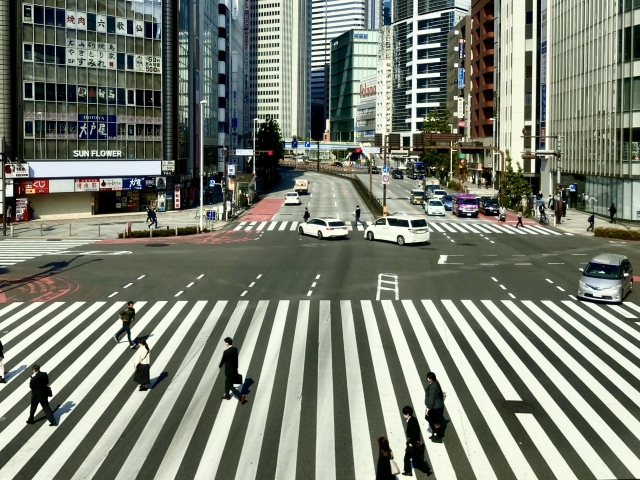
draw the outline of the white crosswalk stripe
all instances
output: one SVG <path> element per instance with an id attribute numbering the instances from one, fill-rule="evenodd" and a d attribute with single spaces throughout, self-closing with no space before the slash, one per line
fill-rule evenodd
<path id="1" fill-rule="evenodd" d="M 95 242 L 99 240 L 60 240 L 5 239 L 0 242 L 0 269 L 38 257 L 74 249 Z"/>
<path id="2" fill-rule="evenodd" d="M 388 436 L 399 464 L 405 440 L 403 406 L 412 404 L 426 442 L 426 455 L 437 479 L 629 478 L 640 476 L 640 366 L 640 329 L 629 320 L 640 312 L 640 306 L 629 301 L 613 307 L 575 301 L 525 300 L 483 301 L 459 300 L 348 300 L 172 301 L 136 302 L 139 318 L 132 327 L 132 336 L 147 336 L 151 354 L 151 387 L 145 394 L 131 384 L 133 350 L 112 343 L 122 302 L 65 302 L 13 303 L 0 308 L 7 383 L 0 384 L 0 479 L 106 478 L 209 479 L 305 478 L 321 480 L 343 478 L 367 479 L 375 477 L 378 436 Z M 58 428 L 25 424 L 29 411 L 28 366 L 37 361 L 49 375 Z M 444 442 L 434 444 L 427 439 L 430 429 L 422 413 L 427 370 L 435 371 L 446 395 Z M 218 367 L 227 335 L 239 346 L 239 372 L 244 375 L 248 404 L 219 400 L 224 381 Z M 530 405 L 533 413 L 505 409 L 511 403 Z"/>

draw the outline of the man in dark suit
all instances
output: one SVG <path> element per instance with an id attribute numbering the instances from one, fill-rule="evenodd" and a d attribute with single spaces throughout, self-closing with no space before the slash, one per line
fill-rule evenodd
<path id="1" fill-rule="evenodd" d="M 407 476 L 412 476 L 411 460 L 413 459 L 414 463 L 421 465 L 424 461 L 423 446 L 421 440 L 421 432 L 418 420 L 413 415 L 413 410 L 411 406 L 405 406 L 402 410 L 403 415 L 407 420 L 407 425 L 406 432 L 407 438 L 406 449 L 404 459 L 404 467 L 402 475 Z"/>
<path id="2" fill-rule="evenodd" d="M 38 404 L 40 404 L 49 422 L 49 426 L 57 426 L 57 424 L 48 402 L 49 384 L 48 374 L 40 371 L 40 365 L 34 364 L 32 368 L 32 374 L 30 382 L 30 387 L 32 391 L 30 415 L 26 423 L 31 424 L 35 424 L 34 417 Z"/>
<path id="3" fill-rule="evenodd" d="M 221 399 L 230 400 L 229 391 L 230 391 L 239 398 L 241 404 L 245 404 L 245 395 L 240 393 L 234 386 L 234 382 L 238 376 L 238 349 L 232 346 L 233 341 L 230 337 L 224 339 L 226 349 L 223 353 L 222 359 L 219 368 L 221 369 L 224 364 L 225 368 L 225 392 Z"/>

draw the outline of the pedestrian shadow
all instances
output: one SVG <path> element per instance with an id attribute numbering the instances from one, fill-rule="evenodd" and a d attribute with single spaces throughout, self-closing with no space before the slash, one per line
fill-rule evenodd
<path id="1" fill-rule="evenodd" d="M 168 378 L 169 374 L 168 372 L 163 372 L 156 378 L 155 382 L 151 382 L 151 389 L 153 389 L 157 387 L 159 383 L 161 383 L 164 379 Z"/>
<path id="2" fill-rule="evenodd" d="M 253 379 L 247 377 L 239 390 L 242 395 L 246 395 L 250 394 L 250 387 L 255 383 Z"/>
<path id="3" fill-rule="evenodd" d="M 72 401 L 68 401 L 63 404 L 57 406 L 53 413 L 55 416 L 57 413 L 57 422 L 64 414 L 72 412 L 71 411 L 77 404 Z"/>
<path id="4" fill-rule="evenodd" d="M 17 367 L 16 367 L 12 370 L 6 373 L 5 375 L 5 379 L 8 383 L 11 379 L 17 376 L 27 369 L 27 365 L 21 365 Z"/>

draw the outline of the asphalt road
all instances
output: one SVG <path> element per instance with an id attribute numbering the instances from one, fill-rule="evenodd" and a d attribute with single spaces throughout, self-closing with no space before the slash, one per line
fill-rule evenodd
<path id="1" fill-rule="evenodd" d="M 629 478 L 640 477 L 640 340 L 638 292 L 632 292 L 622 305 L 613 307 L 575 301 L 579 268 L 600 251 L 625 254 L 640 269 L 637 245 L 578 236 L 434 231 L 429 244 L 410 246 L 365 241 L 363 232 L 354 228 L 346 240 L 320 241 L 289 229 L 308 201 L 312 215 L 349 216 L 357 199 L 348 182 L 307 172 L 312 190 L 300 207 L 281 207 L 264 226 L 231 224 L 228 230 L 197 238 L 92 243 L 49 252 L 9 267 L 3 275 L 0 326 L 8 383 L 0 386 L 0 478 L 201 479 L 374 479 L 378 436 L 387 436 L 401 469 L 404 446 L 403 405 L 413 405 L 420 422 L 430 464 L 437 479 Z M 133 335 L 147 336 L 150 345 L 152 389 L 138 393 L 133 377 L 132 351 L 110 338 L 119 327 L 117 311 L 130 298 L 138 303 Z M 50 428 L 45 420 L 26 426 L 29 405 L 28 366 L 37 362 L 49 373 L 59 427 Z M 240 351 L 239 363 L 248 403 L 220 400 L 225 382 L 217 367 L 226 335 L 233 337 Z M 424 417 L 424 390 L 428 371 L 435 371 L 446 395 L 444 442 L 432 444 Z M 271 198 L 285 195 L 295 172 Z M 0 243 L 19 250 L 25 245 Z"/>

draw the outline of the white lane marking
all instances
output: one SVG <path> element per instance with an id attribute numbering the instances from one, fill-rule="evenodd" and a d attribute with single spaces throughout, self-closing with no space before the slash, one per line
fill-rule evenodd
<path id="1" fill-rule="evenodd" d="M 441 223 L 441 224 L 444 228 L 450 232 L 455 233 L 457 233 L 457 230 L 453 228 L 447 223 Z"/>
<path id="2" fill-rule="evenodd" d="M 320 278 L 322 276 L 319 274 L 318 275 L 317 274 L 315 278 L 316 280 Z"/>
<path id="3" fill-rule="evenodd" d="M 266 222 L 262 222 L 256 227 L 256 231 L 261 231 L 265 227 L 268 222 L 264 221 Z"/>
<path id="4" fill-rule="evenodd" d="M 314 291 L 310 290 L 308 291 L 306 296 L 311 296 L 313 292 Z"/>
<path id="5" fill-rule="evenodd" d="M 174 297 L 176 297 L 180 296 L 183 292 L 184 291 L 180 291 L 176 293 Z"/>
<path id="6" fill-rule="evenodd" d="M 115 292 L 111 294 L 107 297 L 110 298 L 111 298 L 118 294 L 118 292 Z"/>
<path id="7" fill-rule="evenodd" d="M 594 304 L 586 303 L 585 305 L 613 324 L 620 329 L 625 331 L 629 336 L 633 337 L 637 340 L 640 340 L 640 331 L 637 330 L 629 325 L 625 322 L 621 322 L 615 317 L 606 311 L 601 306 Z M 635 352 L 640 352 L 640 350 L 633 346 L 633 350 L 628 349 Z M 640 354 L 636 354 L 637 357 L 640 358 Z M 625 343 L 631 345 L 629 342 Z"/>
<path id="8" fill-rule="evenodd" d="M 490 240 L 490 243 L 496 243 L 492 240 Z"/>
<path id="9" fill-rule="evenodd" d="M 482 227 L 493 233 L 504 233 L 503 231 L 496 227 L 492 225 L 486 225 L 486 224 Z"/>
<path id="10" fill-rule="evenodd" d="M 548 265 L 564 265 L 564 263 L 548 263 Z"/>
<path id="11" fill-rule="evenodd" d="M 584 256 L 587 254 L 583 253 L 575 253 L 570 255 L 574 256 Z"/>
<path id="12" fill-rule="evenodd" d="M 337 202 L 334 202 L 334 206 L 337 207 Z"/>
<path id="13" fill-rule="evenodd" d="M 558 286 L 556 286 L 556 288 L 563 292 L 565 291 L 562 287 Z"/>
<path id="14" fill-rule="evenodd" d="M 259 274 L 256 278 L 256 279 L 260 279 L 262 276 L 262 274 Z"/>
<path id="15" fill-rule="evenodd" d="M 288 480 L 291 476 L 291 472 L 296 472 L 301 412 L 305 358 L 310 305 L 310 300 L 301 300 L 299 304 L 291 357 L 283 415 L 288 421 L 282 423 L 278 452 L 275 479 L 280 480 Z"/>
<path id="16" fill-rule="evenodd" d="M 500 284 L 499 286 L 504 290 L 506 290 L 506 287 L 504 285 Z"/>
<path id="17" fill-rule="evenodd" d="M 445 322 L 440 320 L 439 314 L 432 318 L 440 336 L 445 341 L 455 363 L 470 390 L 474 391 L 473 399 L 484 416 L 492 426 L 492 432 L 500 448 L 516 477 L 523 480 L 537 477 L 524 455 L 486 391 L 460 346 Z M 493 358 L 473 331 L 453 302 L 449 300 L 442 300 L 443 305 L 477 355 L 506 400 L 522 400 L 519 396 Z M 472 302 L 463 301 L 469 312 L 481 315 Z"/>
<path id="18" fill-rule="evenodd" d="M 514 294 L 510 293 L 508 293 L 509 296 L 513 299 L 515 299 L 516 298 Z"/>
<path id="19" fill-rule="evenodd" d="M 439 266 L 444 264 L 449 265 L 463 265 L 463 263 L 456 263 L 448 262 L 448 258 L 451 257 L 461 257 L 465 255 L 440 255 L 438 262 Z"/>
<path id="20" fill-rule="evenodd" d="M 252 288 L 255 284 L 257 282 L 251 282 L 248 288 Z"/>
<path id="21" fill-rule="evenodd" d="M 249 292 L 247 291 L 243 291 L 245 292 L 242 292 L 240 296 L 243 297 Z"/>
<path id="22" fill-rule="evenodd" d="M 577 301 L 577 297 L 573 295 L 569 295 L 569 297 L 576 301 Z"/>
<path id="23" fill-rule="evenodd" d="M 384 274 L 378 274 L 378 282 L 377 289 L 376 300 L 380 300 L 380 295 L 382 290 L 393 291 L 395 295 L 395 300 L 399 300 L 399 295 L 398 276 L 390 273 Z M 382 285 L 383 283 L 393 285 L 393 287 L 387 287 Z"/>
<path id="24" fill-rule="evenodd" d="M 616 305 L 609 305 L 609 307 L 613 310 L 626 318 L 633 319 L 638 318 L 637 316 L 629 312 L 620 306 Z M 638 307 L 633 304 L 629 303 L 627 303 L 622 305 L 625 305 L 623 306 Z"/>
<path id="25" fill-rule="evenodd" d="M 475 224 L 474 227 L 475 228 L 484 233 L 493 233 L 488 229 L 485 227 L 487 226 L 482 225 Z"/>
<path id="26" fill-rule="evenodd" d="M 298 226 L 298 222 L 292 222 L 291 224 L 291 228 L 290 226 L 289 231 L 295 231 L 297 226 Z"/>
<path id="27" fill-rule="evenodd" d="M 494 282 L 498 282 L 498 281 L 495 277 L 491 277 L 491 278 Z"/>
<path id="28" fill-rule="evenodd" d="M 205 274 L 200 274 L 197 278 L 197 280 L 199 280 L 205 276 Z"/>
<path id="29" fill-rule="evenodd" d="M 286 226 L 288 222 L 287 221 L 283 221 L 278 229 L 278 231 L 282 231 L 285 230 Z"/>
<path id="30" fill-rule="evenodd" d="M 267 230 L 268 231 L 269 231 L 273 230 L 276 226 L 278 222 L 276 221 L 272 221 Z"/>
<path id="31" fill-rule="evenodd" d="M 469 233 L 463 226 L 457 223 L 453 223 L 452 226 L 456 229 L 464 233 Z"/>
<path id="32" fill-rule="evenodd" d="M 251 231 L 253 227 L 254 226 L 250 225 L 246 227 L 245 230 L 246 231 Z"/>
<path id="33" fill-rule="evenodd" d="M 584 437 L 550 395 L 547 388 L 543 387 L 536 376 L 532 373 L 523 361 L 513 350 L 496 329 L 489 321 L 485 322 L 477 321 L 513 369 L 527 386 L 562 434 L 592 472 L 596 478 L 611 478 L 613 474 L 591 445 Z M 519 330 L 514 326 L 511 321 L 492 301 L 484 300 L 483 304 L 503 327 L 507 328 L 516 341 L 522 337 L 518 335 Z M 553 380 L 555 376 L 551 377 L 549 369 L 544 372 Z M 504 304 L 513 304 L 513 301 L 503 301 Z M 535 350 L 535 346 L 531 345 L 531 350 Z M 530 352 L 529 347 L 524 350 Z"/>
<path id="34" fill-rule="evenodd" d="M 141 275 L 141 276 L 136 279 L 139 280 L 140 280 L 146 276 L 147 275 Z"/>
<path id="35" fill-rule="evenodd" d="M 375 476 L 374 463 L 371 446 L 371 437 L 368 424 L 366 405 L 357 345 L 353 314 L 350 301 L 340 301 L 343 337 L 346 371 L 347 389 L 350 408 L 350 420 L 352 445 L 354 462 L 355 478 L 359 480 L 370 479 Z"/>
<path id="36" fill-rule="evenodd" d="M 312 288 L 316 287 L 317 283 L 318 282 L 313 282 L 311 286 Z"/>
<path id="37" fill-rule="evenodd" d="M 319 306 L 318 368 L 316 427 L 315 478 L 330 480 L 336 480 L 334 408 L 331 327 L 331 312 L 330 301 L 322 300 Z"/>
<path id="38" fill-rule="evenodd" d="M 518 266 L 522 266 L 533 265 L 530 263 L 516 263 L 514 265 Z"/>
<path id="39" fill-rule="evenodd" d="M 171 480 L 175 479 L 193 435 L 198 425 L 220 370 L 218 366 L 222 353 L 225 348 L 223 343 L 219 341 L 206 369 L 203 373 L 197 388 L 186 411 L 178 428 L 173 437 L 170 445 L 155 476 L 155 480 Z M 248 301 L 239 301 L 220 338 L 234 337 L 239 324 L 248 305 Z"/>
<path id="40" fill-rule="evenodd" d="M 131 286 L 132 284 L 133 286 L 133 283 L 129 283 L 123 287 L 125 289 Z"/>
<path id="41" fill-rule="evenodd" d="M 286 321 L 290 300 L 281 300 L 278 305 L 261 370 L 259 374 L 260 388 L 256 393 L 246 431 L 235 478 L 239 480 L 257 478 L 258 462 L 254 460 L 259 457 L 261 452 L 273 389 Z"/>
<path id="42" fill-rule="evenodd" d="M 221 461 L 225 445 L 233 422 L 236 409 L 239 403 L 238 401 L 224 401 L 220 407 L 204 449 L 208 454 L 201 457 L 200 462 L 194 480 L 208 480 L 215 478 Z M 239 355 L 239 365 L 244 365 L 246 369 L 251 365 L 251 361 L 255 348 L 261 326 L 267 310 L 268 301 L 260 301 L 251 322 L 248 333 L 243 342 Z M 252 374 L 251 370 L 246 370 L 246 379 Z"/>
<path id="43" fill-rule="evenodd" d="M 549 279 L 545 279 L 548 283 L 553 284 L 554 282 L 553 281 Z"/>
<path id="44" fill-rule="evenodd" d="M 186 284 L 186 288 L 189 288 L 195 284 L 195 282 L 190 282 L 187 286 Z"/>
<path id="45" fill-rule="evenodd" d="M 435 228 L 438 232 L 443 233 L 444 233 L 445 230 L 441 228 L 438 224 L 439 223 L 430 223 L 429 226 Z"/>

